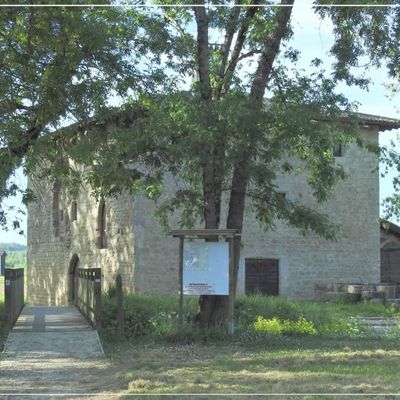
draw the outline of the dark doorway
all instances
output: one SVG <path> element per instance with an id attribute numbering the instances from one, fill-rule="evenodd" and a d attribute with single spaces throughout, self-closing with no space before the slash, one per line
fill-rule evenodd
<path id="1" fill-rule="evenodd" d="M 279 260 L 275 259 L 253 258 L 255 259 L 245 259 L 245 291 L 246 295 L 250 295 L 257 294 L 275 296 L 279 295 Z"/>
<path id="2" fill-rule="evenodd" d="M 400 249 L 396 248 L 383 248 L 380 253 L 381 257 L 381 282 L 386 283 L 400 283 Z"/>
<path id="3" fill-rule="evenodd" d="M 68 277 L 69 281 L 68 296 L 68 302 L 70 303 L 74 303 L 75 299 L 75 298 L 76 276 L 79 263 L 79 257 L 75 254 L 74 254 L 71 259 L 69 266 L 69 270 Z"/>

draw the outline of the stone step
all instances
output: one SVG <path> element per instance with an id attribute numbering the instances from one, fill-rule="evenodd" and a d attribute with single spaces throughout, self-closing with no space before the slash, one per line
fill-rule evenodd
<path id="1" fill-rule="evenodd" d="M 400 310 L 400 298 L 390 298 L 385 300 L 385 305 L 386 307 L 390 306 L 394 306 L 397 310 Z"/>
<path id="2" fill-rule="evenodd" d="M 393 318 L 387 317 L 389 318 L 377 317 L 358 317 L 357 320 L 359 323 L 378 333 L 380 332 L 383 334 L 388 334 L 396 332 L 398 325 L 399 327 L 400 319 L 398 318 Z"/>
<path id="3" fill-rule="evenodd" d="M 388 302 L 390 302 L 400 304 L 400 298 L 389 298 L 385 300 Z"/>

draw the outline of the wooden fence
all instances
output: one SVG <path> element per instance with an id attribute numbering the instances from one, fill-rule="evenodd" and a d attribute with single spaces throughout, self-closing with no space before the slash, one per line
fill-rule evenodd
<path id="1" fill-rule="evenodd" d="M 24 268 L 13 269 L 9 268 L 5 268 L 4 292 L 5 308 L 5 325 L 7 330 L 10 330 L 14 325 L 24 306 Z"/>
<path id="2" fill-rule="evenodd" d="M 83 269 L 79 268 L 76 273 L 75 294 L 74 298 L 75 300 L 75 304 L 88 321 L 97 329 L 101 327 L 101 269 L 97 268 Z"/>

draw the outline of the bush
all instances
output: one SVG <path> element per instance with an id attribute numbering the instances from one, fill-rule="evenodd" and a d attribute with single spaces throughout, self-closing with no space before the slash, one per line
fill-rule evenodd
<path id="1" fill-rule="evenodd" d="M 124 339 L 137 338 L 145 336 L 153 338 L 168 338 L 176 335 L 178 322 L 178 302 L 176 297 L 170 296 L 142 295 L 138 294 L 124 294 L 124 312 L 125 316 L 124 331 Z M 115 297 L 116 293 L 115 288 L 110 287 L 103 300 L 102 325 L 102 335 L 108 340 L 117 340 L 117 322 L 116 318 L 117 312 L 116 299 Z M 196 308 L 196 299 L 192 298 L 185 301 L 184 310 L 184 320 L 186 329 L 193 319 Z"/>
<path id="2" fill-rule="evenodd" d="M 264 340 L 266 334 L 271 336 L 284 335 L 315 335 L 353 337 L 362 335 L 366 329 L 358 324 L 354 316 L 400 316 L 399 312 L 392 308 L 387 308 L 379 304 L 338 304 L 296 301 L 291 301 L 277 297 L 253 296 L 246 297 L 242 296 L 236 299 L 235 308 L 235 337 L 246 343 L 256 339 Z M 193 323 L 198 305 L 197 297 L 184 296 L 184 330 L 182 335 L 177 334 L 178 318 L 178 298 L 174 296 L 164 296 L 129 294 L 124 294 L 125 323 L 125 338 L 130 338 L 174 342 L 191 342 L 195 341 L 212 342 L 231 339 L 224 328 L 202 331 Z M 111 341 L 118 340 L 117 331 L 115 289 L 111 288 L 105 297 L 103 303 L 103 323 L 102 336 Z"/>
<path id="3" fill-rule="evenodd" d="M 264 332 L 276 335 L 282 334 L 287 335 L 316 335 L 317 333 L 313 323 L 311 321 L 307 321 L 302 315 L 298 320 L 281 320 L 275 317 L 271 319 L 266 319 L 260 316 L 259 316 L 253 325 L 253 329 L 257 332 Z"/>

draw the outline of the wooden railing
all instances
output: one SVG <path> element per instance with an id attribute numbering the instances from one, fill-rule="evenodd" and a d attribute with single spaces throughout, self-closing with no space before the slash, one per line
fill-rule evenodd
<path id="1" fill-rule="evenodd" d="M 101 328 L 101 268 L 80 269 L 80 267 L 77 271 L 74 297 L 76 306 L 91 324 L 96 328 Z"/>
<path id="2" fill-rule="evenodd" d="M 10 330 L 14 325 L 24 306 L 24 269 L 22 268 L 17 269 L 5 268 L 4 292 L 5 308 L 5 325 L 7 330 Z"/>

